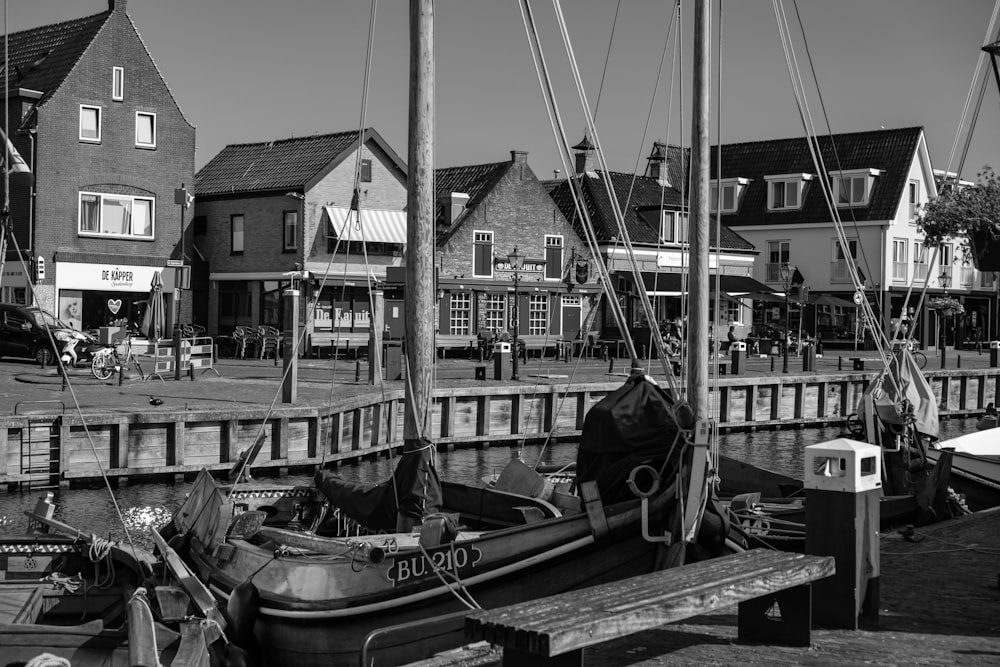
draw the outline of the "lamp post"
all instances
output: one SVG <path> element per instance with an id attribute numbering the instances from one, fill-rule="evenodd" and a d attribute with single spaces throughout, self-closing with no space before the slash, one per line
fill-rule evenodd
<path id="1" fill-rule="evenodd" d="M 946 351 L 945 320 L 945 316 L 940 309 L 938 315 L 940 334 L 941 360 L 941 368 L 943 369 L 946 364 Z M 946 269 L 942 269 L 942 272 L 939 277 L 939 282 L 944 292 L 947 297 L 947 291 L 951 283 L 951 275 Z"/>
<path id="2" fill-rule="evenodd" d="M 783 352 L 782 373 L 788 373 L 789 365 L 788 353 L 789 311 L 789 296 L 791 273 L 790 267 L 788 262 L 783 262 L 780 267 L 780 275 L 783 283 L 785 312 L 784 317 L 784 328 L 782 346 Z"/>
<path id="3" fill-rule="evenodd" d="M 518 252 L 516 245 L 513 251 L 508 255 L 508 259 L 512 272 L 512 280 L 514 287 L 514 302 L 512 311 L 513 319 L 513 362 L 511 379 L 515 381 L 519 380 L 518 370 L 519 354 L 518 341 L 519 315 L 518 291 L 520 279 L 520 270 L 524 256 Z"/>

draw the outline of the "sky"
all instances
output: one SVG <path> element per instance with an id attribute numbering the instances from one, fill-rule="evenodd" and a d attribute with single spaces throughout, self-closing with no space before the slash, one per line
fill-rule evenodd
<path id="1" fill-rule="evenodd" d="M 197 129 L 195 167 L 200 168 L 226 145 L 343 131 L 359 128 L 371 2 L 356 0 L 128 0 L 128 12 L 186 117 Z M 955 170 L 969 124 L 959 124 L 984 42 L 995 3 L 985 0 L 784 0 L 787 21 L 798 34 L 797 5 L 831 130 L 835 133 L 919 125 L 924 126 L 934 168 Z M 437 0 L 435 4 L 435 167 L 503 162 L 513 150 L 527 150 L 529 163 L 539 178 L 549 178 L 562 166 L 543 103 L 517 0 Z M 660 65 L 674 4 L 669 0 L 564 0 L 562 8 L 590 107 L 596 109 L 598 134 L 610 170 L 627 172 L 644 169 L 653 139 L 690 144 L 690 84 L 693 0 L 683 3 L 682 55 L 675 61 L 673 37 L 662 71 Z M 767 0 L 732 0 L 723 4 L 721 134 L 724 142 L 803 136 L 772 7 Z M 406 157 L 408 89 L 408 0 L 383 0 L 377 4 L 366 126 L 374 127 L 400 156 Z M 570 144 L 581 138 L 586 124 L 550 2 L 531 1 Z M 8 29 L 12 32 L 105 11 L 108 0 L 5 0 Z M 986 60 L 983 70 L 990 78 L 962 176 L 972 179 L 984 164 L 1000 166 L 1000 95 Z M 818 131 L 828 132 L 815 87 L 807 98 Z M 810 72 L 801 32 L 794 48 L 804 78 Z M 713 80 L 712 142 L 717 141 L 715 85 Z M 681 70 L 678 81 L 671 88 L 671 72 Z M 716 29 L 718 2 L 712 4 Z"/>

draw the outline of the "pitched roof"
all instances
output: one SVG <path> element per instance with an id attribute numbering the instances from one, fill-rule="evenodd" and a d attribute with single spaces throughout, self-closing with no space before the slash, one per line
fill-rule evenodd
<path id="1" fill-rule="evenodd" d="M 195 192 L 199 196 L 255 192 L 304 187 L 315 177 L 339 163 L 358 146 L 359 132 L 355 130 L 330 134 L 299 137 L 262 142 L 227 145 L 196 174 Z M 371 127 L 364 132 L 365 141 L 374 140 L 405 173 L 405 165 Z"/>
<path id="2" fill-rule="evenodd" d="M 609 172 L 613 187 L 629 238 L 634 243 L 659 244 L 659 209 L 680 209 L 681 197 L 678 188 L 662 186 L 657 179 L 618 172 Z M 594 226 L 598 240 L 607 242 L 619 234 L 615 220 L 612 202 L 600 178 L 585 176 L 573 178 L 579 180 L 583 194 L 584 203 Z M 556 204 L 578 232 L 582 231 L 582 225 L 573 202 L 569 180 L 548 181 L 549 192 Z M 733 250 L 754 250 L 753 245 L 723 224 L 721 228 L 721 244 L 716 241 L 715 225 L 710 225 L 710 246 Z M 680 178 L 680 167 L 670 165 L 671 178 Z M 657 212 L 650 216 L 650 211 Z"/>
<path id="3" fill-rule="evenodd" d="M 830 221 L 830 215 L 821 190 L 814 181 L 809 186 L 801 210 L 774 212 L 767 211 L 767 184 L 764 176 L 800 173 L 817 173 L 805 138 L 784 139 L 728 144 L 722 146 L 722 178 L 750 178 L 737 213 L 723 215 L 722 221 L 728 226 L 795 224 Z M 884 171 L 875 180 L 868 206 L 840 210 L 841 219 L 862 221 L 891 219 L 895 214 L 909 178 L 909 169 L 923 132 L 921 127 L 847 133 L 820 137 L 818 143 L 828 172 L 875 168 Z M 712 179 L 716 173 L 715 159 L 716 151 L 712 151 Z"/>
<path id="4" fill-rule="evenodd" d="M 8 34 L 9 75 L 11 87 L 35 90 L 43 93 L 43 102 L 55 92 L 78 62 L 110 15 L 110 10 L 90 16 Z"/>
<path id="5" fill-rule="evenodd" d="M 513 165 L 513 161 L 477 165 L 442 168 L 435 170 L 435 220 L 439 238 L 449 234 L 460 225 L 461 218 L 457 218 L 454 222 L 448 219 L 449 213 L 441 200 L 451 193 L 459 192 L 469 195 L 469 199 L 465 206 L 463 217 L 476 208 Z"/>

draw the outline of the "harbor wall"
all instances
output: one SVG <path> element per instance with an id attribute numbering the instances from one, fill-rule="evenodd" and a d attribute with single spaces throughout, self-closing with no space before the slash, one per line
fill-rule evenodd
<path id="1" fill-rule="evenodd" d="M 102 472 L 112 478 L 182 476 L 205 468 L 221 472 L 231 469 L 241 453 L 262 434 L 265 442 L 252 467 L 278 473 L 322 463 L 352 463 L 364 458 L 385 455 L 402 445 L 404 399 L 403 390 L 379 391 L 341 401 L 327 408 L 281 406 L 275 409 L 205 410 L 119 414 L 37 414 L 0 417 L 0 487 L 67 485 L 101 478 Z M 565 385 L 506 385 L 435 389 L 429 436 L 441 450 L 537 442 L 549 437 L 562 440 L 578 438 L 587 411 L 622 382 Z M 843 424 L 855 410 L 861 396 L 875 376 L 873 372 L 830 375 L 742 377 L 721 378 L 711 391 L 711 401 L 720 431 L 790 428 Z M 926 374 L 938 401 L 942 417 L 979 416 L 989 403 L 997 403 L 1000 368 L 933 371 Z"/>

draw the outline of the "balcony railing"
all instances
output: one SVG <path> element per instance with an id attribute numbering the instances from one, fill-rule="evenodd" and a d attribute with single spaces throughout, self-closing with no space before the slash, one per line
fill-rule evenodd
<path id="1" fill-rule="evenodd" d="M 783 283 L 783 279 L 781 274 L 782 268 L 789 264 L 786 262 L 781 262 L 773 263 L 766 263 L 766 282 L 773 283 Z"/>
<path id="2" fill-rule="evenodd" d="M 893 273 L 892 277 L 894 281 L 899 281 L 906 282 L 907 278 L 907 272 L 908 262 L 897 262 L 893 261 Z"/>
<path id="3" fill-rule="evenodd" d="M 975 281 L 975 268 L 963 266 L 960 270 L 960 285 L 966 287 L 971 287 Z"/>

